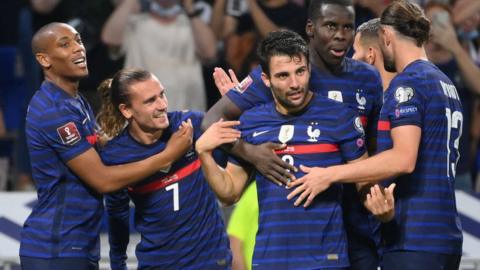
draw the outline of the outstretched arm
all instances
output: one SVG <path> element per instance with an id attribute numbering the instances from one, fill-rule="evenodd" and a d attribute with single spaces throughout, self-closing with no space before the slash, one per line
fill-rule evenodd
<path id="1" fill-rule="evenodd" d="M 313 196 L 327 189 L 334 182 L 351 183 L 370 182 L 372 183 L 404 174 L 414 172 L 421 135 L 421 130 L 418 126 L 408 125 L 394 128 L 391 130 L 391 134 L 393 142 L 392 148 L 369 158 L 355 162 L 323 168 L 318 167 L 308 168 L 303 166 L 299 167 L 307 174 L 295 181 L 289 183 L 289 188 L 297 187 L 288 195 L 289 200 L 300 193 L 299 199 L 294 204 L 299 205 L 303 200 L 312 194 Z M 308 200 L 304 207 L 308 206 L 311 200 Z M 308 183 L 306 187 L 303 183 Z"/>
<path id="2" fill-rule="evenodd" d="M 192 124 L 189 119 L 189 122 L 184 122 L 178 131 L 170 139 L 165 150 L 160 153 L 143 160 L 126 164 L 111 166 L 105 166 L 96 150 L 92 148 L 77 156 L 67 162 L 67 166 L 87 184 L 100 193 L 109 193 L 125 187 L 138 181 L 169 165 L 179 158 L 191 147 L 193 130 Z"/>

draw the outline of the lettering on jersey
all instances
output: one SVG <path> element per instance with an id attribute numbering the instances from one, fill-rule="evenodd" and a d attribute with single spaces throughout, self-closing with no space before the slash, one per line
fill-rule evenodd
<path id="1" fill-rule="evenodd" d="M 58 128 L 57 127 L 57 132 L 61 139 L 63 143 L 64 144 L 69 145 L 73 145 L 76 143 L 81 140 L 81 136 L 74 122 L 68 122 L 68 123 Z"/>
<path id="2" fill-rule="evenodd" d="M 357 116 L 354 121 L 354 126 L 357 131 L 363 135 L 365 135 L 365 133 L 362 122 L 360 118 L 360 117 Z"/>
<path id="3" fill-rule="evenodd" d="M 451 84 L 445 83 L 441 81 L 440 82 L 441 86 L 445 95 L 446 96 L 456 100 L 460 100 L 458 93 L 455 86 Z"/>
<path id="4" fill-rule="evenodd" d="M 365 97 L 361 95 L 363 92 L 363 90 L 359 89 L 357 89 L 356 98 L 356 100 L 358 104 L 357 108 L 361 110 L 365 110 L 365 108 L 366 102 L 367 102 Z"/>
<path id="5" fill-rule="evenodd" d="M 398 104 L 399 103 L 403 103 L 408 101 L 412 99 L 414 95 L 414 89 L 410 87 L 398 87 L 395 92 L 395 98 Z"/>
<path id="6" fill-rule="evenodd" d="M 280 130 L 278 138 L 281 143 L 286 143 L 293 138 L 294 132 L 294 126 L 292 125 L 282 125 Z"/>
<path id="7" fill-rule="evenodd" d="M 319 141 L 316 139 L 320 136 L 321 132 L 319 129 L 313 129 L 313 125 L 318 125 L 318 123 L 316 122 L 311 122 L 307 130 L 307 134 L 309 137 L 308 141 L 311 142 L 315 142 Z"/>
<path id="8" fill-rule="evenodd" d="M 329 91 L 328 92 L 328 98 L 334 100 L 338 101 L 339 102 L 343 102 L 343 97 L 341 91 L 333 90 Z"/>
<path id="9" fill-rule="evenodd" d="M 245 77 L 241 82 L 234 87 L 234 91 L 235 90 L 238 92 L 242 93 L 246 90 L 247 90 L 249 86 L 253 83 L 253 79 L 249 76 Z"/>
<path id="10" fill-rule="evenodd" d="M 418 108 L 414 105 L 410 105 L 412 106 L 404 106 L 400 107 L 395 110 L 395 114 L 396 118 L 398 118 L 402 116 L 412 115 L 417 113 L 418 112 Z"/>

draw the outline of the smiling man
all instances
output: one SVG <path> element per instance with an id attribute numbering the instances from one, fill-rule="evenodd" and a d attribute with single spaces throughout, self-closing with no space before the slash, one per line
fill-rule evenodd
<path id="1" fill-rule="evenodd" d="M 21 237 L 20 258 L 23 270 L 45 270 L 49 269 L 68 270 L 98 270 L 101 219 L 103 212 L 103 193 L 111 192 L 129 185 L 169 165 L 185 153 L 192 143 L 192 127 L 186 124 L 173 135 L 164 151 L 144 160 L 120 166 L 104 166 L 96 150 L 97 134 L 95 118 L 90 106 L 79 91 L 79 81 L 88 75 L 86 53 L 79 33 L 72 27 L 63 23 L 51 23 L 41 28 L 32 38 L 32 50 L 45 75 L 45 80 L 30 102 L 26 118 L 26 132 L 32 169 L 32 174 L 38 194 L 38 200 L 24 224 Z"/>
<path id="2" fill-rule="evenodd" d="M 309 170 L 307 166 L 325 166 L 354 161 L 365 156 L 364 133 L 360 120 L 353 110 L 343 104 L 328 99 L 309 90 L 308 85 L 310 74 L 307 45 L 297 33 L 286 30 L 270 33 L 260 46 L 259 52 L 262 69 L 262 81 L 271 91 L 275 101 L 252 108 L 241 116 L 239 129 L 242 133 L 242 139 L 249 143 L 256 145 L 269 142 L 286 144 L 286 148 L 277 152 L 281 159 L 295 166 L 299 166 L 305 171 Z M 284 188 L 269 181 L 265 175 L 255 170 L 259 208 L 259 224 L 253 258 L 252 269 L 346 269 L 349 265 L 346 236 L 343 226 L 341 203 L 341 185 L 333 186 L 314 200 L 311 208 L 296 207 L 286 199 L 289 191 Z M 224 203 L 231 204 L 237 201 L 247 183 L 249 172 L 238 160 L 231 158 L 225 170 L 221 170 L 212 158 L 211 151 L 221 143 L 217 140 L 229 132 L 224 126 L 226 122 L 220 121 L 213 124 L 196 143 L 196 149 L 199 155 L 205 175 L 215 193 Z M 305 173 L 298 171 L 294 176 L 299 177 Z"/>

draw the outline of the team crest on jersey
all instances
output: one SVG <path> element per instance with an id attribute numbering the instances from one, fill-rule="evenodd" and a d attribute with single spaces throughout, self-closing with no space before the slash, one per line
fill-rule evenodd
<path id="1" fill-rule="evenodd" d="M 363 95 L 362 97 L 363 90 L 359 89 L 357 89 L 356 98 L 356 100 L 358 104 L 357 108 L 361 110 L 365 110 L 365 108 L 366 102 L 367 102 L 365 97 Z"/>
<path id="2" fill-rule="evenodd" d="M 343 97 L 341 91 L 333 90 L 329 91 L 328 92 L 328 98 L 339 102 L 343 102 Z"/>
<path id="3" fill-rule="evenodd" d="M 282 125 L 279 133 L 279 137 L 278 138 L 281 143 L 286 143 L 292 139 L 294 134 L 294 125 Z"/>
<path id="4" fill-rule="evenodd" d="M 355 129 L 363 135 L 365 134 L 365 133 L 360 117 L 356 117 L 354 121 L 354 125 Z"/>
<path id="5" fill-rule="evenodd" d="M 68 123 L 58 128 L 57 127 L 57 132 L 63 143 L 64 144 L 69 145 L 73 145 L 77 143 L 77 142 L 81 140 L 81 136 L 74 122 L 68 122 Z"/>
<path id="6" fill-rule="evenodd" d="M 398 104 L 399 103 L 403 103 L 408 101 L 412 99 L 414 95 L 414 89 L 410 87 L 398 87 L 395 92 L 395 98 Z"/>
<path id="7" fill-rule="evenodd" d="M 243 94 L 244 91 L 247 90 L 249 86 L 253 83 L 253 80 L 249 74 L 248 76 L 244 78 L 241 82 L 234 87 L 234 91 L 235 90 Z"/>
<path id="8" fill-rule="evenodd" d="M 307 130 L 307 134 L 309 138 L 308 141 L 311 142 L 317 142 L 318 140 L 317 138 L 320 136 L 321 132 L 319 129 L 313 129 L 313 125 L 318 125 L 318 123 L 314 122 L 313 122 L 308 126 Z"/>

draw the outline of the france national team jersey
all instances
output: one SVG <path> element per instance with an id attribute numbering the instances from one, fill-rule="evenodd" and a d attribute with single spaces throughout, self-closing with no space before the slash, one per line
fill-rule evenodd
<path id="1" fill-rule="evenodd" d="M 38 201 L 33 208 L 32 212 L 25 222 L 21 237 L 20 256 L 24 256 L 40 258 L 65 258 L 69 257 L 86 258 L 95 261 L 99 261 L 99 236 L 103 207 L 102 196 L 83 183 L 66 165 L 65 163 L 83 153 L 95 145 L 96 140 L 94 116 L 90 107 L 82 96 L 72 97 L 53 83 L 45 81 L 30 102 L 26 118 L 26 133 L 32 167 L 32 174 L 38 194 Z"/>
<path id="2" fill-rule="evenodd" d="M 346 238 L 343 225 L 341 203 L 341 185 L 336 184 L 318 195 L 310 207 L 306 208 L 293 206 L 293 202 L 285 199 L 291 191 L 274 184 L 258 173 L 256 174 L 259 209 L 259 225 L 253 259 L 252 269 L 317 269 L 325 267 L 349 267 Z M 315 94 L 311 101 L 303 111 L 292 115 L 282 115 L 276 111 L 274 103 L 264 104 L 247 111 L 241 115 L 239 128 L 245 141 L 254 144 L 259 144 L 267 142 L 286 143 L 288 148 L 277 152 L 282 159 L 297 167 L 301 164 L 311 167 L 316 166 L 324 167 L 339 164 L 359 158 L 365 153 L 363 129 L 359 118 L 354 111 L 340 103 Z M 295 174 L 298 179 L 305 173 L 299 172 Z"/>
<path id="3" fill-rule="evenodd" d="M 384 105 L 381 111 L 379 125 L 378 147 L 380 151 L 389 150 L 392 146 L 390 130 L 396 127 L 407 125 L 414 125 L 420 127 L 422 131 L 416 166 L 413 173 L 396 178 L 395 201 L 396 213 L 394 221 L 385 225 L 385 231 L 386 251 L 406 250 L 450 254 L 461 254 L 462 246 L 462 235 L 460 222 L 456 208 L 454 188 L 454 180 L 456 165 L 459 157 L 458 148 L 463 123 L 461 103 L 454 85 L 439 69 L 429 62 L 421 60 L 417 60 L 407 66 L 403 72 L 396 76 L 385 93 Z"/>
<path id="4" fill-rule="evenodd" d="M 113 269 L 122 269 L 125 262 L 129 231 L 128 224 L 129 208 L 128 204 L 130 199 L 135 203 L 135 223 L 136 229 L 141 235 L 141 242 L 137 245 L 136 254 L 140 269 L 229 269 L 231 262 L 231 257 L 228 240 L 215 196 L 211 190 L 201 171 L 200 162 L 193 148 L 171 166 L 160 171 L 125 190 L 106 196 L 106 205 L 109 216 L 110 224 L 111 264 Z M 190 118 L 194 128 L 194 142 L 200 136 L 201 128 L 202 114 L 194 112 L 172 112 L 168 114 L 170 125 L 158 141 L 149 145 L 144 145 L 133 139 L 126 128 L 120 135 L 109 142 L 101 152 L 101 156 L 106 164 L 122 164 L 145 159 L 164 150 L 171 135 L 180 126 L 181 122 Z"/>
<path id="5" fill-rule="evenodd" d="M 367 131 L 367 142 L 369 137 L 376 137 L 376 125 L 382 102 L 383 93 L 381 79 L 379 74 L 374 67 L 365 63 L 348 58 L 345 58 L 343 72 L 337 76 L 322 72 L 312 64 L 311 76 L 309 84 L 311 90 L 321 95 L 337 101 L 343 102 L 357 111 Z M 363 242 L 369 239 L 373 240 L 375 244 L 379 243 L 378 231 L 379 223 L 363 206 L 361 202 L 354 184 L 345 184 L 343 203 L 343 207 L 347 231 L 349 238 L 352 237 L 362 238 L 358 241 Z M 243 80 L 240 86 L 233 91 L 228 91 L 226 96 L 243 111 L 244 111 L 254 106 L 272 101 L 273 99 L 270 89 L 266 87 L 261 79 L 262 68 L 258 67 L 252 71 L 248 77 Z M 336 112 L 330 110 L 329 114 L 335 114 Z"/>

